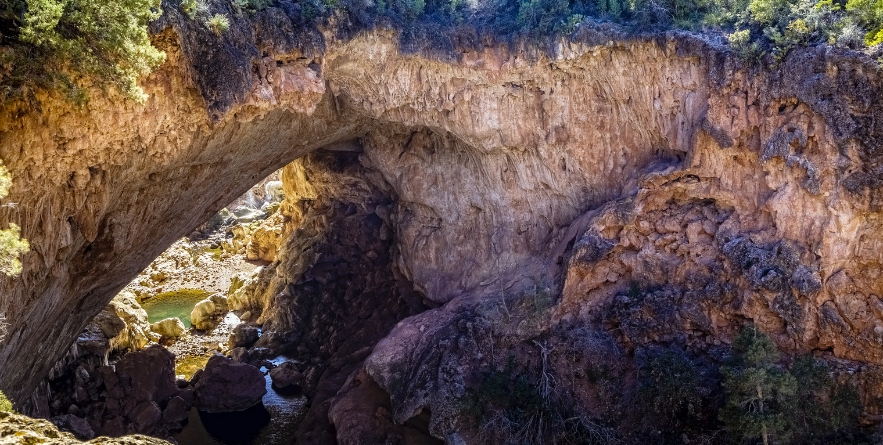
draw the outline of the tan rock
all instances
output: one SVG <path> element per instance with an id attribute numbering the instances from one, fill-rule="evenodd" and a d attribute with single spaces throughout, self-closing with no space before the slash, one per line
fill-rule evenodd
<path id="1" fill-rule="evenodd" d="M 175 317 L 165 319 L 150 325 L 151 330 L 165 339 L 176 339 L 184 335 L 186 328 L 179 318 Z"/>
<path id="2" fill-rule="evenodd" d="M 119 334 L 111 339 L 111 348 L 118 350 L 140 350 L 147 346 L 150 342 L 158 340 L 158 336 L 153 335 L 148 319 L 147 313 L 140 306 L 137 302 L 136 298 L 131 292 L 120 292 L 111 302 L 109 306 L 126 325 Z"/>
<path id="3" fill-rule="evenodd" d="M 197 303 L 191 313 L 191 323 L 194 328 L 200 330 L 209 330 L 214 328 L 220 320 L 229 310 L 227 297 L 220 294 L 215 294 L 208 298 Z"/>

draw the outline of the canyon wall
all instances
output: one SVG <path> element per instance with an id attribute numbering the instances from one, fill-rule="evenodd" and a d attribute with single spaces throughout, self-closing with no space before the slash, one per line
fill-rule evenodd
<path id="1" fill-rule="evenodd" d="M 383 320 L 388 329 L 399 318 L 439 306 L 398 323 L 367 357 L 360 378 L 391 395 L 391 426 L 431 412 L 430 432 L 441 439 L 454 431 L 450 402 L 469 378 L 463 374 L 480 351 L 457 340 L 483 325 L 475 317 L 524 340 L 560 324 L 606 326 L 624 345 L 674 341 L 702 350 L 726 343 L 747 318 L 756 321 L 786 352 L 830 351 L 835 357 L 883 365 L 883 279 L 879 275 L 880 158 L 883 129 L 883 76 L 877 63 L 844 50 L 824 47 L 796 50 L 775 70 L 744 64 L 724 47 L 691 34 L 627 37 L 613 28 L 587 24 L 547 53 L 525 45 L 486 44 L 462 48 L 452 55 L 402 53 L 395 31 L 363 31 L 345 39 L 333 30 L 304 29 L 275 7 L 247 17 L 233 14 L 232 30 L 220 36 L 189 21 L 170 6 L 154 30 L 154 43 L 168 53 L 167 64 L 142 82 L 151 99 L 143 106 L 96 94 L 83 110 L 51 94 L 39 95 L 39 108 L 25 102 L 6 107 L 0 120 L 0 155 L 14 175 L 14 185 L 0 219 L 18 223 L 32 246 L 20 277 L 3 279 L 0 306 L 11 326 L 0 348 L 0 388 L 22 405 L 89 320 L 156 255 L 273 170 L 315 151 L 347 153 L 359 180 L 347 180 L 331 166 L 319 163 L 300 182 L 340 188 L 325 201 L 329 219 L 356 215 L 393 237 L 359 249 L 389 253 L 381 275 L 367 279 L 368 287 L 400 286 L 402 308 Z M 321 261 L 290 250 L 270 269 L 269 286 L 249 304 L 265 309 L 260 320 L 282 334 L 301 327 L 276 297 Z M 510 295 L 550 294 L 550 315 L 502 327 Z M 297 225 L 319 216 L 289 209 L 289 244 L 305 246 Z M 324 198 L 304 192 L 298 205 Z M 325 252 L 348 247 L 331 242 Z M 446 357 L 444 366 L 428 357 Z"/>

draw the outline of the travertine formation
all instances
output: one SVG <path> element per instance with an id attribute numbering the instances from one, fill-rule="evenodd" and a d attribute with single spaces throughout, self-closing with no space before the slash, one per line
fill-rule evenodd
<path id="1" fill-rule="evenodd" d="M 699 352 L 728 341 L 746 320 L 753 320 L 787 352 L 827 351 L 838 358 L 883 366 L 883 291 L 879 175 L 883 120 L 883 76 L 878 65 L 860 56 L 831 48 L 797 49 L 775 70 L 744 65 L 722 47 L 688 34 L 626 39 L 614 30 L 585 25 L 568 41 L 558 41 L 551 56 L 528 48 L 493 44 L 462 48 L 452 60 L 399 51 L 395 32 L 367 31 L 346 39 L 293 29 L 281 10 L 270 8 L 249 21 L 239 17 L 223 37 L 190 25 L 173 11 L 156 27 L 155 40 L 169 55 L 166 65 L 143 82 L 151 97 L 144 107 L 97 95 L 84 111 L 46 95 L 39 111 L 13 107 L 2 111 L 0 153 L 16 180 L 2 219 L 20 224 L 32 246 L 21 278 L 4 279 L 0 309 L 10 320 L 10 333 L 0 347 L 0 387 L 21 404 L 90 318 L 154 256 L 276 168 L 310 154 L 283 174 L 286 199 L 280 210 L 282 229 L 264 233 L 254 246 L 254 257 L 276 261 L 229 298 L 232 308 L 252 311 L 266 332 L 258 346 L 289 347 L 330 360 L 333 372 L 316 367 L 304 372 L 304 382 L 333 414 L 310 423 L 332 422 L 357 404 L 338 388 L 359 386 L 361 394 L 389 393 L 391 402 L 378 401 L 392 434 L 409 437 L 414 431 L 392 431 L 418 418 L 417 432 L 457 442 L 452 402 L 469 382 L 469 363 L 481 364 L 481 335 L 501 348 L 500 332 L 524 340 L 566 326 L 587 326 L 615 333 L 620 346 L 673 342 Z M 328 340 L 307 327 L 325 317 Z M 547 303 L 521 303 L 525 295 L 549 295 Z M 342 283 L 361 286 L 366 294 L 348 293 Z M 339 437 L 356 433 L 338 427 Z"/>

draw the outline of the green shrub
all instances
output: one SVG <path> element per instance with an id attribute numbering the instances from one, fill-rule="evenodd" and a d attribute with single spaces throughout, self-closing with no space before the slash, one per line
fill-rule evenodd
<path id="1" fill-rule="evenodd" d="M 871 46 L 883 43 L 883 0 L 851 0 L 846 3 L 846 10 L 849 16 L 852 20 L 866 31 L 865 42 L 868 46 Z"/>
<path id="2" fill-rule="evenodd" d="M 0 230 L 0 272 L 8 276 L 15 276 L 21 273 L 22 267 L 19 257 L 28 251 L 30 247 L 27 240 L 20 238 L 20 229 L 18 225 L 11 223 L 7 229 Z M 11 175 L 5 166 L 0 160 L 0 200 L 8 196 L 12 183 Z M 2 334 L 3 323 L 6 317 L 0 318 L 0 334 Z M 0 341 L 2 341 L 2 335 L 0 335 Z"/>
<path id="3" fill-rule="evenodd" d="M 516 21 L 521 28 L 524 34 L 539 36 L 544 36 L 560 32 L 564 29 L 571 14 L 570 4 L 568 0 L 520 0 L 518 13 Z M 615 2 L 618 0 L 609 0 Z"/>
<path id="4" fill-rule="evenodd" d="M 667 349 L 660 351 L 652 351 L 643 355 L 639 368 L 641 378 L 638 384 L 638 396 L 642 406 L 649 408 L 649 412 L 656 412 L 659 419 L 670 425 L 675 425 L 682 423 L 682 419 L 698 417 L 702 413 L 703 403 L 703 395 L 707 392 L 704 388 L 702 371 L 680 350 Z"/>
<path id="5" fill-rule="evenodd" d="M 111 2 L 103 0 L 28 0 L 21 24 L 19 42 L 30 48 L 18 48 L 13 61 L 22 62 L 24 58 L 37 58 L 29 62 L 17 65 L 27 71 L 14 73 L 11 77 L 14 81 L 18 75 L 34 74 L 35 65 L 47 72 L 34 76 L 34 80 L 67 89 L 72 97 L 84 97 L 77 84 L 81 78 L 93 78 L 112 85 L 128 97 L 142 103 L 147 98 L 137 83 L 139 77 L 149 73 L 164 61 L 165 55 L 151 45 L 146 23 L 159 17 L 160 0 L 118 0 Z"/>
<path id="6" fill-rule="evenodd" d="M 792 430 L 793 443 L 805 444 L 866 443 L 867 438 L 859 428 L 858 418 L 861 412 L 861 403 L 857 392 L 847 385 L 836 383 L 831 377 L 829 368 L 822 362 L 809 356 L 804 356 L 795 361 L 789 369 L 797 383 L 797 389 L 793 397 L 787 400 L 785 409 L 789 426 Z"/>
<path id="7" fill-rule="evenodd" d="M 199 8 L 199 4 L 198 0 L 182 0 L 180 8 L 192 19 L 195 18 Z"/>
<path id="8" fill-rule="evenodd" d="M 14 412 L 13 406 L 11 402 L 3 393 L 4 392 L 0 392 L 0 412 Z"/>
<path id="9" fill-rule="evenodd" d="M 205 25 L 219 36 L 229 29 L 231 25 L 229 20 L 227 16 L 223 14 L 215 14 L 205 21 Z"/>
<path id="10" fill-rule="evenodd" d="M 239 11 L 247 10 L 251 12 L 255 12 L 266 8 L 273 4 L 273 0 L 232 0 L 232 3 L 236 10 Z"/>
<path id="11" fill-rule="evenodd" d="M 779 354 L 771 339 L 752 326 L 744 329 L 733 342 L 733 358 L 722 369 L 727 397 L 719 416 L 725 428 L 734 438 L 743 440 L 762 439 L 764 443 L 820 444 L 845 443 L 866 443 L 867 439 L 858 426 L 860 403 L 857 393 L 847 386 L 834 384 L 826 365 L 810 357 L 804 357 L 795 361 L 789 370 L 778 364 Z"/>
<path id="12" fill-rule="evenodd" d="M 758 61 L 762 55 L 762 52 L 758 43 L 758 42 L 751 40 L 750 30 L 747 29 L 734 32 L 727 37 L 731 46 L 742 59 L 746 61 Z"/>

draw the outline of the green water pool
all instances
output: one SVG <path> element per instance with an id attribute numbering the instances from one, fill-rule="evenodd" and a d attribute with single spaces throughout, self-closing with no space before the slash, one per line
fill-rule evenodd
<path id="1" fill-rule="evenodd" d="M 190 314 L 196 303 L 210 296 L 209 292 L 199 289 L 180 289 L 161 293 L 141 304 L 142 308 L 147 312 L 149 322 L 154 323 L 167 318 L 178 317 L 188 330 L 191 326 Z"/>

